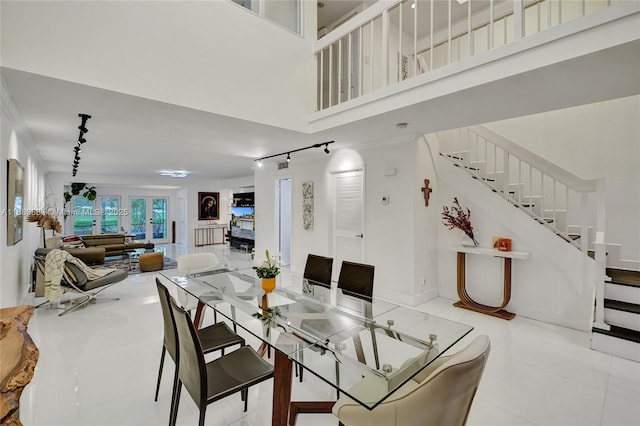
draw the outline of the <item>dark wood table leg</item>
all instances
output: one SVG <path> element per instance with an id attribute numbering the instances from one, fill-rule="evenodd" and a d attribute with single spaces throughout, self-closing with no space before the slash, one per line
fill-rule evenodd
<path id="1" fill-rule="evenodd" d="M 287 426 L 291 399 L 292 381 L 292 360 L 281 352 L 276 350 L 274 356 L 275 357 L 274 368 L 273 400 L 272 415 L 272 426 Z"/>
<path id="2" fill-rule="evenodd" d="M 335 404 L 335 401 L 293 401 L 290 403 L 289 422 L 289 426 L 295 426 L 296 417 L 298 413 L 332 413 L 332 408 Z"/>
<path id="3" fill-rule="evenodd" d="M 205 304 L 201 301 L 199 299 L 196 309 L 196 311 L 193 322 L 196 329 L 200 329 L 202 321 L 203 317 L 203 311 L 205 307 Z"/>
<path id="4" fill-rule="evenodd" d="M 503 300 L 501 305 L 497 307 L 485 305 L 474 301 L 467 292 L 466 288 L 465 252 L 457 252 L 457 290 L 460 301 L 454 303 L 454 306 L 493 316 L 504 319 L 509 320 L 513 319 L 516 315 L 503 309 L 509 302 L 511 295 L 511 258 L 504 258 L 503 296 Z"/>

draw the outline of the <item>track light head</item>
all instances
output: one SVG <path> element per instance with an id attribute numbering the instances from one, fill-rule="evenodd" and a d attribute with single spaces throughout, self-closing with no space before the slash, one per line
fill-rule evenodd
<path id="1" fill-rule="evenodd" d="M 305 147 L 292 150 L 287 152 L 287 151 L 255 159 L 254 160 L 259 168 L 261 166 L 260 162 L 263 160 L 281 156 L 285 154 L 287 155 L 286 161 L 289 162 L 291 161 L 291 155 L 290 157 L 291 152 L 297 152 L 307 150 L 313 148 L 321 148 L 324 144 L 324 152 L 329 155 L 328 145 L 333 143 L 336 141 L 329 141 L 323 142 L 318 143 Z"/>
<path id="2" fill-rule="evenodd" d="M 80 153 L 82 150 L 80 146 L 81 145 L 76 145 L 73 149 L 76 153 Z"/>
<path id="3" fill-rule="evenodd" d="M 84 125 L 80 125 L 79 127 L 78 125 L 78 129 L 83 133 L 87 133 L 88 131 L 88 130 Z"/>

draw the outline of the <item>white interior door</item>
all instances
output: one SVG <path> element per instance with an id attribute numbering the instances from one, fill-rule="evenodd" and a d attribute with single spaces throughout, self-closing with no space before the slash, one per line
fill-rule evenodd
<path id="1" fill-rule="evenodd" d="M 333 277 L 336 281 L 343 260 L 358 262 L 364 262 L 364 243 L 365 239 L 364 226 L 364 174 L 362 170 L 333 174 L 333 254 L 334 260 Z"/>
<path id="2" fill-rule="evenodd" d="M 291 218 L 291 178 L 286 178 L 284 179 L 280 179 L 278 185 L 278 199 L 279 221 L 278 225 L 279 229 L 279 245 L 280 261 L 285 265 L 291 264 Z"/>
<path id="3" fill-rule="evenodd" d="M 186 215 L 185 202 L 185 198 L 178 198 L 177 203 L 178 214 L 179 214 L 177 223 L 177 227 L 176 231 L 177 237 L 175 238 L 176 242 L 181 244 L 186 245 L 186 230 L 185 219 Z"/>

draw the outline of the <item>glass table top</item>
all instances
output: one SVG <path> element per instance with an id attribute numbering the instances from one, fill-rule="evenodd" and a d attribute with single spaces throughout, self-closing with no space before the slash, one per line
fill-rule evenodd
<path id="1" fill-rule="evenodd" d="M 368 408 L 375 407 L 406 382 L 411 380 L 474 328 L 469 326 L 382 300 L 346 293 L 336 287 L 310 281 L 296 274 L 280 276 L 276 289 L 270 293 L 264 293 L 253 269 L 230 270 L 222 268 L 196 274 L 181 270 L 164 270 L 160 274 L 272 348 L 279 351 L 323 380 Z"/>

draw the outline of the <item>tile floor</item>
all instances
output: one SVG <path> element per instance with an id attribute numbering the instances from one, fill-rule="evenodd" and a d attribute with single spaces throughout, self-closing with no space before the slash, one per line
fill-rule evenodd
<path id="1" fill-rule="evenodd" d="M 95 425 L 167 425 L 174 365 L 170 359 L 166 361 L 159 401 L 153 400 L 162 343 L 162 319 L 155 284 L 155 272 L 135 275 L 103 292 L 103 296 L 121 297 L 119 301 L 98 303 L 59 318 L 53 309 L 38 309 L 29 324 L 29 332 L 41 353 L 33 380 L 24 391 L 21 401 L 20 417 L 23 424 L 30 426 Z M 435 299 L 416 308 L 474 326 L 474 331 L 457 345 L 464 346 L 477 334 L 486 334 L 491 338 L 492 352 L 467 423 L 471 426 L 547 425 L 552 426 L 577 425 L 640 426 L 640 364 L 590 350 L 588 334 L 519 317 L 509 322 L 453 307 L 450 299 Z M 232 396 L 208 406 L 206 425 L 270 425 L 272 384 L 270 380 L 250 390 L 248 413 L 243 413 L 240 398 Z M 293 396 L 297 399 L 331 399 L 335 393 L 325 384 L 308 373 L 303 383 L 294 382 Z M 252 264 L 251 256 L 220 246 L 209 246 L 196 251 L 214 251 L 223 262 L 239 266 Z M 197 409 L 187 393 L 183 391 L 178 420 L 179 425 L 197 425 Z M 297 425 L 338 425 L 337 419 L 330 414 L 303 414 L 298 417 Z M 185 249 L 177 245 L 165 245 L 166 256 L 176 259 Z"/>

